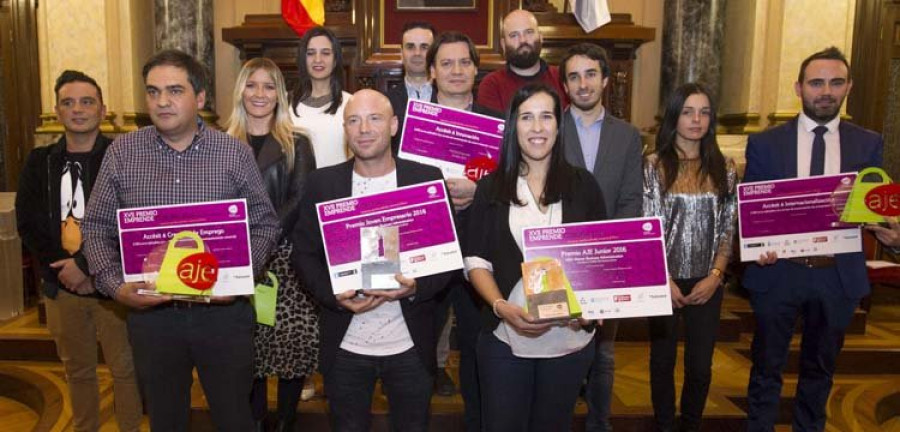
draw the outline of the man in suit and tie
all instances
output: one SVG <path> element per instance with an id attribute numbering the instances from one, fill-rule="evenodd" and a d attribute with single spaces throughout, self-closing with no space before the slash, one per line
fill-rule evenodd
<path id="1" fill-rule="evenodd" d="M 406 107 L 409 99 L 430 101 L 433 96 L 433 89 L 426 65 L 426 55 L 434 40 L 435 30 L 431 23 L 421 21 L 411 21 L 404 24 L 401 39 L 401 60 L 404 72 L 403 81 L 388 91 L 387 95 L 389 99 L 394 113 L 398 117 L 399 131 L 392 137 L 392 149 L 395 155 L 399 147 L 400 132 L 404 124 Z"/>
<path id="2" fill-rule="evenodd" d="M 824 431 L 826 419 L 826 405 L 831 388 L 836 359 L 843 345 L 845 329 L 849 324 L 860 299 L 870 291 L 863 252 L 782 259 L 770 250 L 747 268 L 742 282 L 749 292 L 756 323 L 752 346 L 752 366 L 748 389 L 748 431 L 772 431 L 777 418 L 782 385 L 782 372 L 789 353 L 790 343 L 798 316 L 804 317 L 798 380 L 793 412 L 793 430 Z M 746 170 L 744 181 L 766 181 L 853 172 L 882 164 L 883 141 L 879 135 L 839 119 L 840 109 L 852 86 L 847 58 L 834 46 L 812 55 L 802 62 L 795 91 L 802 102 L 802 111 L 797 118 L 762 133 L 750 136 L 746 150 Z"/>
<path id="3" fill-rule="evenodd" d="M 328 397 L 332 429 L 340 431 L 369 431 L 371 424 L 370 408 L 375 382 L 380 378 L 389 403 L 392 430 L 428 430 L 428 416 L 435 372 L 435 340 L 434 319 L 435 297 L 447 286 L 451 272 L 413 279 L 395 275 L 401 288 L 394 290 L 369 290 L 349 291 L 335 295 L 332 288 L 315 206 L 319 202 L 389 190 L 443 178 L 440 169 L 393 157 L 389 141 L 398 126 L 388 98 L 374 90 L 364 89 L 353 95 L 344 111 L 345 136 L 354 157 L 344 163 L 314 171 L 308 176 L 305 194 L 300 201 L 300 217 L 293 234 L 295 244 L 291 262 L 303 277 L 305 287 L 321 305 L 320 326 L 321 343 L 319 363 Z"/>
<path id="4" fill-rule="evenodd" d="M 604 195 L 606 212 L 612 218 L 625 218 L 640 217 L 642 210 L 642 145 L 639 131 L 633 126 L 611 115 L 602 105 L 602 94 L 607 85 L 610 71 L 608 58 L 603 48 L 590 43 L 582 43 L 572 47 L 560 63 L 560 79 L 570 101 L 570 105 L 564 115 L 561 128 L 567 161 L 572 165 L 585 168 L 593 174 Z M 596 340 L 596 353 L 589 377 L 586 394 L 589 410 L 586 422 L 586 431 L 611 431 L 609 419 L 614 373 L 614 343 L 618 321 L 606 320 L 600 328 Z"/>

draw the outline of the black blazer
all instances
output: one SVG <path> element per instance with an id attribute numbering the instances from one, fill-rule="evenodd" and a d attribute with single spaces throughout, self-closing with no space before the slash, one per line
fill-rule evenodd
<path id="1" fill-rule="evenodd" d="M 306 180 L 310 172 L 316 169 L 316 163 L 310 141 L 306 136 L 299 134 L 294 134 L 294 153 L 293 170 L 288 171 L 287 159 L 280 145 L 270 133 L 263 144 L 256 159 L 267 193 L 279 218 L 283 236 L 288 236 L 292 231 L 297 219 L 300 198 L 303 194 Z"/>
<path id="2" fill-rule="evenodd" d="M 473 202 L 469 209 L 469 224 L 463 253 L 465 257 L 477 256 L 493 264 L 493 276 L 504 298 L 508 298 L 515 285 L 522 278 L 521 265 L 524 259 L 509 228 L 509 218 L 510 204 L 493 200 L 497 171 L 480 180 L 478 184 Z M 574 176 L 562 201 L 563 212 L 562 217 L 563 223 L 570 223 L 603 220 L 607 217 L 603 195 L 593 176 L 586 169 L 573 167 Z M 483 329 L 493 330 L 499 324 L 499 320 L 490 308 L 482 308 Z"/>
<path id="3" fill-rule="evenodd" d="M 343 163 L 313 171 L 307 179 L 306 192 L 300 202 L 299 218 L 292 235 L 294 247 L 291 259 L 294 267 L 303 278 L 304 286 L 321 306 L 320 324 L 320 346 L 319 369 L 324 374 L 329 370 L 353 316 L 352 312 L 345 310 L 337 304 L 330 280 L 322 239 L 315 208 L 316 203 L 336 199 L 350 197 L 352 193 L 352 177 L 354 158 Z M 417 290 L 415 296 L 400 300 L 403 315 L 417 352 L 428 370 L 434 375 L 436 368 L 436 344 L 433 315 L 435 304 L 434 297 L 446 287 L 453 272 L 449 272 L 417 279 Z M 407 186 L 430 181 L 443 179 L 441 171 L 433 167 L 401 159 L 395 159 L 398 187 Z"/>

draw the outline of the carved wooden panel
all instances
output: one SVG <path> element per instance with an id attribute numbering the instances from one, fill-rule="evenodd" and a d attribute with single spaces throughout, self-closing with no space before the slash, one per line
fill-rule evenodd
<path id="1" fill-rule="evenodd" d="M 335 32 L 342 44 L 347 91 L 353 91 L 360 88 L 374 88 L 384 91 L 400 83 L 403 77 L 396 31 L 407 19 L 428 19 L 439 30 L 468 30 L 472 22 L 446 11 L 395 11 L 396 0 L 344 0 L 326 2 L 326 27 Z M 589 34 L 584 32 L 571 14 L 558 12 L 542 6 L 544 2 L 535 1 L 527 4 L 535 10 L 544 39 L 542 57 L 551 64 L 557 64 L 571 45 L 586 41 L 596 43 L 604 47 L 610 55 L 612 73 L 604 98 L 611 112 L 618 117 L 630 120 L 633 68 L 636 51 L 642 44 L 655 39 L 655 29 L 635 25 L 628 14 L 614 14 L 611 23 Z M 290 85 L 297 79 L 296 46 L 299 38 L 283 22 L 280 15 L 248 15 L 241 26 L 223 29 L 223 40 L 240 49 L 242 59 L 264 56 L 271 58 L 281 67 Z M 519 7 L 519 2 L 511 0 L 478 0 L 479 13 L 471 16 L 485 27 L 476 41 L 481 57 L 478 80 L 494 69 L 506 66 L 500 48 L 499 26 L 503 16 L 510 11 Z M 549 11 L 538 12 L 541 8 Z"/>

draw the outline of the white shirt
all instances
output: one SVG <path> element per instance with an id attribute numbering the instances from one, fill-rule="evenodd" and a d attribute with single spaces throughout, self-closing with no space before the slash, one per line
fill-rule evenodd
<path id="1" fill-rule="evenodd" d="M 797 174 L 798 178 L 809 177 L 813 143 L 815 136 L 814 129 L 820 125 L 808 117 L 805 113 L 801 112 L 798 119 L 797 138 Z M 825 156 L 824 175 L 835 175 L 840 173 L 840 139 L 838 127 L 840 120 L 840 115 L 836 117 L 824 125 L 828 130 L 824 135 L 825 145 Z"/>
<path id="2" fill-rule="evenodd" d="M 342 92 L 342 103 L 334 115 L 325 113 L 331 103 L 319 108 L 315 108 L 299 103 L 296 108 L 297 115 L 294 108 L 289 110 L 292 121 L 295 127 L 308 134 L 314 153 L 317 169 L 338 164 L 349 159 L 350 153 L 344 139 L 343 118 L 343 111 L 351 96 L 348 92 Z"/>
<path id="3" fill-rule="evenodd" d="M 340 348 L 347 351 L 362 355 L 377 356 L 387 356 L 401 353 L 413 348 L 414 344 L 403 316 L 400 302 L 410 300 L 406 299 L 400 299 L 395 301 L 386 301 L 374 309 L 354 315 L 341 343 Z M 397 188 L 396 170 L 384 176 L 368 178 L 361 176 L 354 171 L 352 182 L 352 196 L 388 191 Z"/>
<path id="4" fill-rule="evenodd" d="M 502 320 L 493 333 L 499 340 L 509 345 L 513 354 L 522 358 L 557 358 L 578 351 L 591 342 L 594 333 L 581 330 L 573 330 L 567 326 L 553 327 L 542 335 L 535 337 L 521 335 Z M 558 225 L 562 224 L 562 201 L 550 205 L 546 213 L 541 212 L 523 176 L 517 179 L 517 194 L 520 199 L 526 202 L 525 206 L 510 205 L 508 222 L 511 233 L 520 251 L 523 249 L 522 229 L 528 227 Z M 525 308 L 526 302 L 521 277 L 510 294 L 506 302 Z M 473 268 L 481 268 L 493 272 L 491 263 L 478 257 L 466 257 L 464 261 L 467 274 Z"/>

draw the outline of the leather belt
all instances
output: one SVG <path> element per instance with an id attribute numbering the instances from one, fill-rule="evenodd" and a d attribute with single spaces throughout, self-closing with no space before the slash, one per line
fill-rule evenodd
<path id="1" fill-rule="evenodd" d="M 808 268 L 827 268 L 835 266 L 835 260 L 833 256 L 809 256 L 807 257 L 799 257 L 787 258 L 787 260 L 800 265 L 804 266 Z"/>

